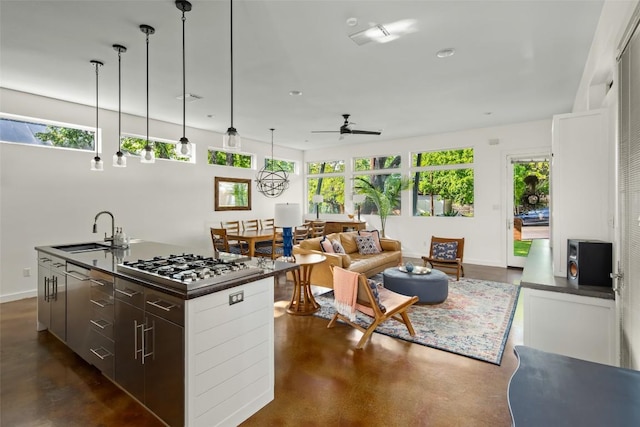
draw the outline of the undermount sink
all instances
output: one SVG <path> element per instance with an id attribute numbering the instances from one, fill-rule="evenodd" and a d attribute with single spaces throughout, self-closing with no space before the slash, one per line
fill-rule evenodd
<path id="1" fill-rule="evenodd" d="M 110 245 L 103 244 L 94 242 L 86 243 L 73 244 L 58 246 L 53 246 L 54 249 L 60 250 L 65 252 L 74 253 L 86 252 L 93 251 L 106 250 L 110 249 Z"/>

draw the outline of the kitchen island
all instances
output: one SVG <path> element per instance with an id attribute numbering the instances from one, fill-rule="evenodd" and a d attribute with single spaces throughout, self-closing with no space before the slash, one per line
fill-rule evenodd
<path id="1" fill-rule="evenodd" d="M 206 426 L 239 424 L 274 398 L 274 364 L 273 283 L 275 277 L 297 268 L 295 264 L 267 261 L 222 254 L 213 257 L 211 252 L 152 242 L 134 242 L 126 249 L 111 249 L 98 246 L 56 245 L 38 247 L 38 330 L 47 329 L 116 384 L 135 398 L 168 425 Z M 161 276 L 170 260 L 177 272 L 191 272 L 179 280 Z M 207 268 L 193 269 L 189 263 L 193 257 L 196 266 L 206 262 Z M 142 270 L 148 264 L 161 266 L 152 272 Z"/>

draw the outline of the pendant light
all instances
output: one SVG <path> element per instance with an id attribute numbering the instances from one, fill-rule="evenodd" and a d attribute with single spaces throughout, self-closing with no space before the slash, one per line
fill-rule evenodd
<path id="1" fill-rule="evenodd" d="M 185 12 L 192 11 L 192 6 L 190 2 L 185 0 L 176 0 L 175 4 L 178 9 L 182 11 L 182 46 L 183 84 L 183 134 L 180 140 L 180 147 L 179 152 L 182 157 L 191 157 L 191 153 L 189 139 L 185 136 L 186 124 L 186 82 L 185 49 L 185 21 L 186 23 Z"/>
<path id="2" fill-rule="evenodd" d="M 241 141 L 240 136 L 233 125 L 233 88 L 234 90 L 233 81 L 233 4 L 232 6 L 233 0 L 230 0 L 230 74 L 231 88 L 230 92 L 231 96 L 230 110 L 231 114 L 231 124 L 227 131 L 223 137 L 223 149 L 238 151 L 241 147 Z"/>
<path id="3" fill-rule="evenodd" d="M 113 167 L 126 167 L 126 158 L 123 154 L 121 150 L 121 54 L 126 52 L 127 48 L 123 46 L 118 44 L 114 44 L 113 47 L 118 53 L 118 86 L 119 90 L 118 99 L 119 103 L 118 104 L 118 151 L 114 154 L 113 159 Z"/>
<path id="4" fill-rule="evenodd" d="M 289 186 L 288 174 L 280 165 L 276 165 L 273 155 L 273 133 L 275 129 L 271 127 L 271 162 L 268 166 L 267 163 L 258 173 L 256 178 L 257 190 L 265 196 L 273 198 L 280 196 Z"/>
<path id="5" fill-rule="evenodd" d="M 104 66 L 103 62 L 96 60 L 89 61 L 95 66 L 96 80 L 96 128 L 94 136 L 95 153 L 95 157 L 91 161 L 91 171 L 104 171 L 104 163 L 99 156 L 98 149 L 99 120 L 99 109 L 98 105 L 99 95 L 99 67 Z"/>
<path id="6" fill-rule="evenodd" d="M 155 153 L 149 142 L 149 35 L 154 34 L 156 29 L 148 25 L 142 24 L 139 29 L 146 35 L 146 143 L 144 150 L 141 154 L 141 163 L 155 163 Z"/>

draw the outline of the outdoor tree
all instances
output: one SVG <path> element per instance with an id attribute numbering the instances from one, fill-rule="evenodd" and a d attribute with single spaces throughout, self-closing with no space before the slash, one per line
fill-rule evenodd
<path id="1" fill-rule="evenodd" d="M 52 126 L 47 126 L 46 131 L 35 133 L 35 137 L 39 138 L 43 142 L 50 142 L 53 146 L 80 149 L 94 149 L 94 132 L 71 128 Z"/>

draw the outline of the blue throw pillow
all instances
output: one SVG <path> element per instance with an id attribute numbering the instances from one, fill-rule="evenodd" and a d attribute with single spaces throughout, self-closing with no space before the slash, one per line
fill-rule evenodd
<path id="1" fill-rule="evenodd" d="M 445 260 L 455 260 L 457 254 L 458 242 L 447 242 L 445 243 L 433 243 L 432 248 L 432 258 L 440 259 Z"/>

